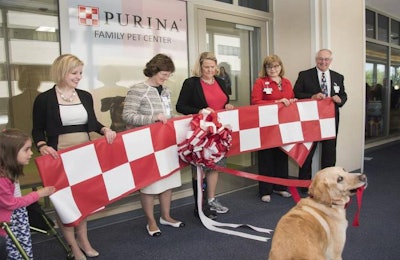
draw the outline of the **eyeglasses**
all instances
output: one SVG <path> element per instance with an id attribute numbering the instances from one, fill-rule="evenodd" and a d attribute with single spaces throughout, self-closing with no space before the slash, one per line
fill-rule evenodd
<path id="1" fill-rule="evenodd" d="M 323 61 L 327 62 L 331 60 L 331 58 L 326 58 L 318 57 L 317 60 L 319 61 Z"/>
<path id="2" fill-rule="evenodd" d="M 268 70 L 277 69 L 281 66 L 279 65 L 275 65 L 273 66 L 268 66 L 264 67 Z"/>

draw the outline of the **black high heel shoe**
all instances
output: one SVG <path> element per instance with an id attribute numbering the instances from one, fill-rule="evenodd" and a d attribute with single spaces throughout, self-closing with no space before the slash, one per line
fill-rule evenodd
<path id="1" fill-rule="evenodd" d="M 161 225 L 167 225 L 177 228 L 186 226 L 185 225 L 185 223 L 180 221 L 173 223 L 174 222 L 169 222 L 165 220 L 164 220 L 161 216 L 159 220 Z"/>
<path id="2" fill-rule="evenodd" d="M 161 235 L 161 231 L 158 229 L 154 231 L 150 231 L 149 226 L 150 225 L 146 225 L 146 229 L 149 235 L 153 237 L 157 237 Z"/>

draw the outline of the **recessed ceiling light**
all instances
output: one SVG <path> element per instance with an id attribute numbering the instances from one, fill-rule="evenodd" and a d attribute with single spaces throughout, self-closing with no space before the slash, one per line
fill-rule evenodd
<path id="1" fill-rule="evenodd" d="M 42 26 L 38 26 L 40 27 L 36 28 L 36 31 L 47 32 L 55 32 L 56 30 L 56 28 L 52 27 Z"/>

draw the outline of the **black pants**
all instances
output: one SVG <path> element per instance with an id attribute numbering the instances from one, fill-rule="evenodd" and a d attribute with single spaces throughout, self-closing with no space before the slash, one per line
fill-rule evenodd
<path id="1" fill-rule="evenodd" d="M 283 152 L 280 148 L 272 148 L 258 151 L 258 171 L 260 175 L 272 177 L 284 178 L 288 178 L 288 158 L 287 154 Z M 259 195 L 261 196 L 268 195 L 272 194 L 273 190 L 282 191 L 286 191 L 286 187 L 281 185 L 273 185 L 275 184 L 259 181 Z"/>
<path id="2" fill-rule="evenodd" d="M 321 169 L 328 167 L 335 166 L 336 162 L 336 139 L 332 139 L 330 140 L 326 140 L 318 142 L 321 144 Z M 310 180 L 312 176 L 312 158 L 318 143 L 317 141 L 316 143 L 314 143 L 312 148 L 303 165 L 299 170 L 299 179 L 306 180 Z"/>
<path id="3" fill-rule="evenodd" d="M 0 259 L 7 259 L 6 243 L 6 238 L 2 236 L 0 236 Z"/>

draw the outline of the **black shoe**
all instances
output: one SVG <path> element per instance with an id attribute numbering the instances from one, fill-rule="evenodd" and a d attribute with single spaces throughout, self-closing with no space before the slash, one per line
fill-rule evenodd
<path id="1" fill-rule="evenodd" d="M 212 210 L 208 208 L 205 208 L 203 211 L 204 215 L 212 220 L 217 218 L 217 214 L 216 211 Z M 194 213 L 195 217 L 200 218 L 199 215 L 198 210 L 196 209 L 194 209 Z"/>

